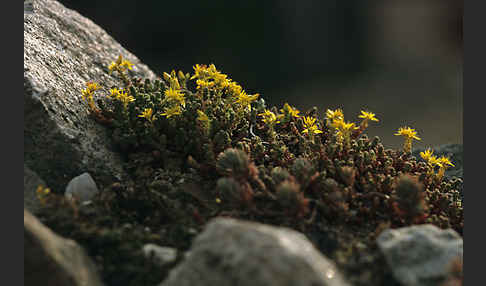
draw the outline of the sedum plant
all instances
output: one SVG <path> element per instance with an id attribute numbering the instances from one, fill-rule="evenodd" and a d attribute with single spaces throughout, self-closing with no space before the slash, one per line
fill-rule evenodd
<path id="1" fill-rule="evenodd" d="M 349 222 L 372 221 L 385 217 L 396 226 L 414 223 L 435 222 L 438 216 L 461 233 L 463 224 L 462 207 L 457 190 L 443 178 L 446 168 L 453 165 L 448 158 L 433 156 L 431 150 L 421 153 L 422 163 L 411 155 L 413 140 L 421 140 L 414 129 L 402 126 L 395 135 L 404 137 L 403 150 L 385 149 L 378 136 L 371 140 L 364 133 L 371 122 L 380 122 L 374 113 L 362 110 L 359 116 L 360 123 L 345 120 L 343 109 L 326 110 L 321 119 L 316 108 L 303 113 L 287 103 L 280 109 L 267 106 L 259 94 L 249 94 L 239 84 L 217 69 L 214 65 L 195 65 L 192 74 L 173 71 L 154 81 L 130 77 L 127 72 L 133 65 L 121 56 L 109 66 L 110 73 L 121 78 L 124 86 L 109 87 L 109 93 L 94 104 L 93 92 L 102 88 L 96 83 L 89 82 L 82 94 L 95 118 L 109 126 L 115 143 L 124 152 L 152 159 L 149 170 L 170 167 L 185 172 L 189 169 L 214 182 L 214 198 L 224 208 L 224 197 L 239 198 L 244 207 L 255 204 L 253 197 L 267 198 L 269 206 L 289 206 L 288 199 L 293 198 L 298 211 L 292 212 L 300 217 L 319 211 L 331 220 L 337 217 Z M 242 192 L 227 196 L 226 192 Z M 149 171 L 144 176 L 149 180 L 151 175 Z M 276 180 L 274 176 L 286 178 Z"/>
<path id="2" fill-rule="evenodd" d="M 228 197 L 241 198 L 247 208 L 254 196 L 267 197 L 270 205 L 281 198 L 300 198 L 295 203 L 301 218 L 311 211 L 311 207 L 301 207 L 302 202 L 313 203 L 314 210 L 328 215 L 330 220 L 337 216 L 347 221 L 373 220 L 385 216 L 397 226 L 413 223 L 435 222 L 431 215 L 440 216 L 461 233 L 463 221 L 461 203 L 453 186 L 443 179 L 446 168 L 453 165 L 447 157 L 437 158 L 428 150 L 420 155 L 425 162 L 420 162 L 411 155 L 413 140 L 421 140 L 414 129 L 402 126 L 395 135 L 404 137 L 403 150 L 385 149 L 378 136 L 371 140 L 364 133 L 371 122 L 380 122 L 374 113 L 362 110 L 359 116 L 360 123 L 345 120 L 343 109 L 326 110 L 321 119 L 316 108 L 303 113 L 287 103 L 280 109 L 267 106 L 259 94 L 249 94 L 236 82 L 212 65 L 195 65 L 192 74 L 173 71 L 154 81 L 131 78 L 126 73 L 133 65 L 121 57 L 110 64 L 109 70 L 121 78 L 125 86 L 111 87 L 109 93 L 95 105 L 91 92 L 101 89 L 99 85 L 90 82 L 82 93 L 93 113 L 111 128 L 114 141 L 125 152 L 132 153 L 158 154 L 157 163 L 151 165 L 152 169 L 163 168 L 175 157 L 178 164 L 174 167 L 183 170 L 191 169 L 214 181 L 215 191 L 214 196 L 224 205 L 225 190 L 242 193 Z M 286 179 L 273 180 L 272 173 L 290 174 Z M 289 204 L 280 202 L 275 206 Z"/>
<path id="3" fill-rule="evenodd" d="M 116 182 L 105 188 L 91 206 L 63 203 L 42 188 L 37 192 L 46 208 L 54 212 L 66 211 L 58 205 L 69 206 L 68 214 L 46 215 L 45 222 L 59 233 L 81 240 L 93 256 L 103 257 L 104 280 L 107 285 L 118 285 L 121 279 L 125 285 L 146 285 L 141 281 L 161 279 L 147 275 L 147 267 L 116 263 L 141 259 L 137 250 L 144 243 L 171 245 L 183 250 L 188 248 L 191 240 L 209 219 L 216 216 L 227 216 L 292 227 L 311 237 L 326 235 L 326 239 L 316 240 L 317 246 L 338 263 L 356 285 L 388 285 L 380 258 L 360 259 L 365 254 L 375 255 L 374 239 L 384 228 L 431 223 L 443 228 L 451 227 L 462 234 L 464 220 L 462 198 L 458 189 L 463 180 L 456 178 L 449 179 L 444 175 L 447 168 L 454 166 L 448 157 L 437 158 L 430 149 L 420 153 L 420 159 L 411 155 L 413 140 L 421 140 L 414 129 L 402 126 L 395 135 L 405 138 L 402 150 L 386 149 L 379 137 L 369 138 L 365 132 L 369 126 L 381 122 L 372 111 L 362 110 L 355 123 L 340 109 L 319 112 L 316 107 L 304 112 L 285 102 L 281 108 L 267 106 L 258 93 L 252 94 L 213 65 L 195 65 L 191 73 L 172 71 L 155 80 L 131 77 L 132 64 L 120 56 L 108 66 L 108 73 L 121 79 L 122 86 L 105 86 L 101 83 L 88 82 L 81 95 L 94 119 L 106 126 L 119 153 L 125 156 L 125 167 L 134 182 Z M 125 250 L 118 253 L 99 246 L 105 244 Z M 364 245 L 370 248 L 366 251 L 353 251 L 352 245 Z M 128 225 L 140 232 L 124 231 L 121 226 Z M 126 267 L 125 276 L 119 276 L 121 267 Z M 96 210 L 85 211 L 88 206 Z M 364 270 L 371 273 L 361 275 Z"/>

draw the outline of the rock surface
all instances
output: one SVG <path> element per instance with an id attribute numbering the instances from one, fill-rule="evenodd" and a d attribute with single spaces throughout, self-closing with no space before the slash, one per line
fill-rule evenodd
<path id="1" fill-rule="evenodd" d="M 397 229 L 388 229 L 382 232 L 377 239 L 377 243 L 393 273 L 395 279 L 403 285 L 427 286 L 438 285 L 450 276 L 451 267 L 456 259 L 462 260 L 463 254 L 463 239 L 453 229 L 442 230 L 432 225 L 428 224 L 426 225 L 419 225 Z"/>
<path id="2" fill-rule="evenodd" d="M 78 201 L 83 202 L 90 201 L 99 191 L 97 187 L 95 182 L 89 173 L 84 173 L 72 179 L 68 184 L 66 188 L 65 195 L 68 198 L 76 198 Z"/>
<path id="3" fill-rule="evenodd" d="M 102 29 L 90 20 L 52 0 L 31 0 L 24 3 L 24 163 L 46 181 L 49 188 L 56 192 L 63 191 L 69 180 L 83 172 L 90 172 L 100 187 L 115 180 L 120 180 L 125 178 L 119 156 L 110 150 L 110 142 L 103 127 L 89 117 L 86 103 L 82 101 L 80 91 L 84 88 L 87 81 L 93 81 L 101 84 L 107 90 L 113 85 L 121 86 L 121 81 L 108 74 L 107 66 L 121 54 L 134 64 L 134 73 L 141 77 L 155 78 L 154 74 L 132 54 L 126 50 Z"/>
<path id="4" fill-rule="evenodd" d="M 35 214 L 41 206 L 40 202 L 36 194 L 37 187 L 40 185 L 46 187 L 45 182 L 34 172 L 24 164 L 24 208 L 25 208 L 32 213 Z"/>
<path id="5" fill-rule="evenodd" d="M 60 286 L 68 285 L 79 286 L 103 286 L 93 263 L 78 244 L 71 240 L 60 237 L 55 234 L 41 223 L 30 213 L 24 209 L 24 285 L 33 286 L 41 285 Z"/>
<path id="6" fill-rule="evenodd" d="M 216 218 L 208 223 L 204 231 L 196 237 L 189 253 L 183 262 L 175 268 L 161 286 L 209 285 L 270 286 L 287 286 L 349 285 L 343 279 L 333 263 L 322 255 L 301 233 L 285 228 L 279 228 L 256 223 L 246 222 L 224 218 Z"/>

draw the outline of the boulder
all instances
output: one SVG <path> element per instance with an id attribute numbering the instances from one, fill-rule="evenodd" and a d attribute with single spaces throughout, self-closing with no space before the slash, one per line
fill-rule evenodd
<path id="1" fill-rule="evenodd" d="M 81 247 L 72 240 L 65 239 L 55 234 L 41 223 L 41 222 L 28 211 L 24 209 L 24 285 L 29 286 L 45 285 L 56 286 L 72 285 L 75 286 L 103 286 L 94 264 Z"/>
<path id="2" fill-rule="evenodd" d="M 224 218 L 216 218 L 209 222 L 204 231 L 196 237 L 190 250 L 183 261 L 175 269 L 171 271 L 168 277 L 160 286 L 212 285 L 225 286 L 235 285 L 246 286 L 288 286 L 349 285 L 343 279 L 333 263 L 321 254 L 304 235 L 291 229 L 275 227 L 261 224 Z"/>
<path id="3" fill-rule="evenodd" d="M 453 229 L 442 230 L 433 225 L 427 224 L 423 225 L 418 225 L 396 229 L 388 229 L 382 232 L 377 239 L 377 243 L 379 248 L 384 255 L 388 265 L 391 269 L 395 279 L 403 285 L 427 286 L 438 285 L 451 276 L 452 267 L 457 260 L 462 261 L 463 255 L 463 239 Z"/>
<path id="4" fill-rule="evenodd" d="M 107 184 L 117 180 L 126 179 L 119 155 L 113 151 L 105 129 L 91 118 L 86 104 L 80 95 L 87 81 L 93 81 L 102 85 L 107 93 L 107 89 L 115 85 L 121 87 L 121 80 L 114 76 L 108 74 L 108 65 L 120 55 L 134 64 L 133 73 L 137 76 L 154 79 L 155 75 L 131 53 L 125 49 L 101 28 L 88 19 L 53 0 L 24 0 L 24 164 L 43 178 L 52 190 L 59 193 L 63 191 L 70 179 L 84 172 L 89 172 L 101 188 Z"/>

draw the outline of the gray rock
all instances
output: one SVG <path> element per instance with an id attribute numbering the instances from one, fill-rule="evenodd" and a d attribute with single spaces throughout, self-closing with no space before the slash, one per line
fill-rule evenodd
<path id="1" fill-rule="evenodd" d="M 168 278 L 160 286 L 211 285 L 267 286 L 340 285 L 348 285 L 343 279 L 333 263 L 321 254 L 304 235 L 290 229 L 274 227 L 261 224 L 223 218 L 217 218 L 210 221 L 203 232 L 195 238 L 190 252 L 183 261 L 170 273 Z"/>
<path id="2" fill-rule="evenodd" d="M 24 207 L 29 211 L 35 215 L 41 206 L 41 204 L 37 196 L 36 191 L 39 185 L 46 187 L 46 183 L 34 172 L 24 164 Z"/>
<path id="3" fill-rule="evenodd" d="M 175 262 L 177 258 L 177 249 L 170 247 L 164 247 L 153 244 L 147 244 L 143 246 L 143 252 L 146 258 L 153 259 L 158 265 L 163 266 L 171 264 Z"/>
<path id="4" fill-rule="evenodd" d="M 405 285 L 425 286 L 438 285 L 450 275 L 451 268 L 450 267 L 455 259 L 462 260 L 463 254 L 463 239 L 453 229 L 442 230 L 433 225 L 427 224 L 425 225 L 419 225 L 397 229 L 390 229 L 383 231 L 377 239 L 377 243 L 387 262 L 391 269 L 396 280 Z"/>
<path id="5" fill-rule="evenodd" d="M 90 201 L 99 191 L 97 187 L 95 182 L 89 173 L 84 173 L 72 179 L 68 184 L 66 188 L 65 195 L 68 198 L 76 198 L 78 201 L 83 202 Z"/>
<path id="6" fill-rule="evenodd" d="M 24 285 L 33 286 L 41 285 L 60 286 L 68 285 L 79 286 L 103 286 L 94 264 L 86 254 L 82 248 L 72 240 L 65 239 L 55 234 L 24 208 L 24 274 Z"/>
<path id="7" fill-rule="evenodd" d="M 142 77 L 155 78 L 154 74 L 132 54 L 126 50 L 102 29 L 90 20 L 52 0 L 32 0 L 24 4 L 24 163 L 41 177 L 53 191 L 62 191 L 70 179 L 83 172 L 89 171 L 101 188 L 115 180 L 128 179 L 121 166 L 121 158 L 110 149 L 110 142 L 104 127 L 94 121 L 89 115 L 87 106 L 80 96 L 87 80 L 103 84 L 105 95 L 112 85 L 121 86 L 121 80 L 108 74 L 108 65 L 121 54 L 134 64 L 134 75 Z"/>

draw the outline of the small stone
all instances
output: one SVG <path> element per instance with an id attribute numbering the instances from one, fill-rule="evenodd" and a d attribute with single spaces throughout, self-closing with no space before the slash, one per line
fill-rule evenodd
<path id="1" fill-rule="evenodd" d="M 72 179 L 68 184 L 66 188 L 65 195 L 68 198 L 75 198 L 81 202 L 90 201 L 99 191 L 93 179 L 89 173 L 84 173 Z"/>
<path id="2" fill-rule="evenodd" d="M 143 247 L 143 252 L 145 256 L 146 257 L 151 259 L 153 258 L 156 263 L 161 266 L 169 265 L 170 264 L 175 262 L 177 257 L 177 250 L 174 248 L 168 247 L 164 247 L 153 244 L 145 244 Z"/>
<path id="3" fill-rule="evenodd" d="M 291 229 L 225 218 L 216 218 L 209 222 L 204 231 L 196 237 L 189 252 L 182 262 L 171 271 L 168 278 L 159 285 L 164 286 L 185 286 L 193 285 L 206 286 L 213 285 L 224 286 L 228 285 L 251 286 L 334 286 L 350 285 L 343 278 L 332 261 L 323 256 L 304 235 Z"/>
<path id="4" fill-rule="evenodd" d="M 463 240 L 458 233 L 451 229 L 443 230 L 431 224 L 425 224 L 395 229 L 388 229 L 382 232 L 377 239 L 377 243 L 394 275 L 395 279 L 403 285 L 427 286 L 438 285 L 450 276 L 451 266 L 454 260 L 458 259 L 462 260 L 463 254 Z"/>

